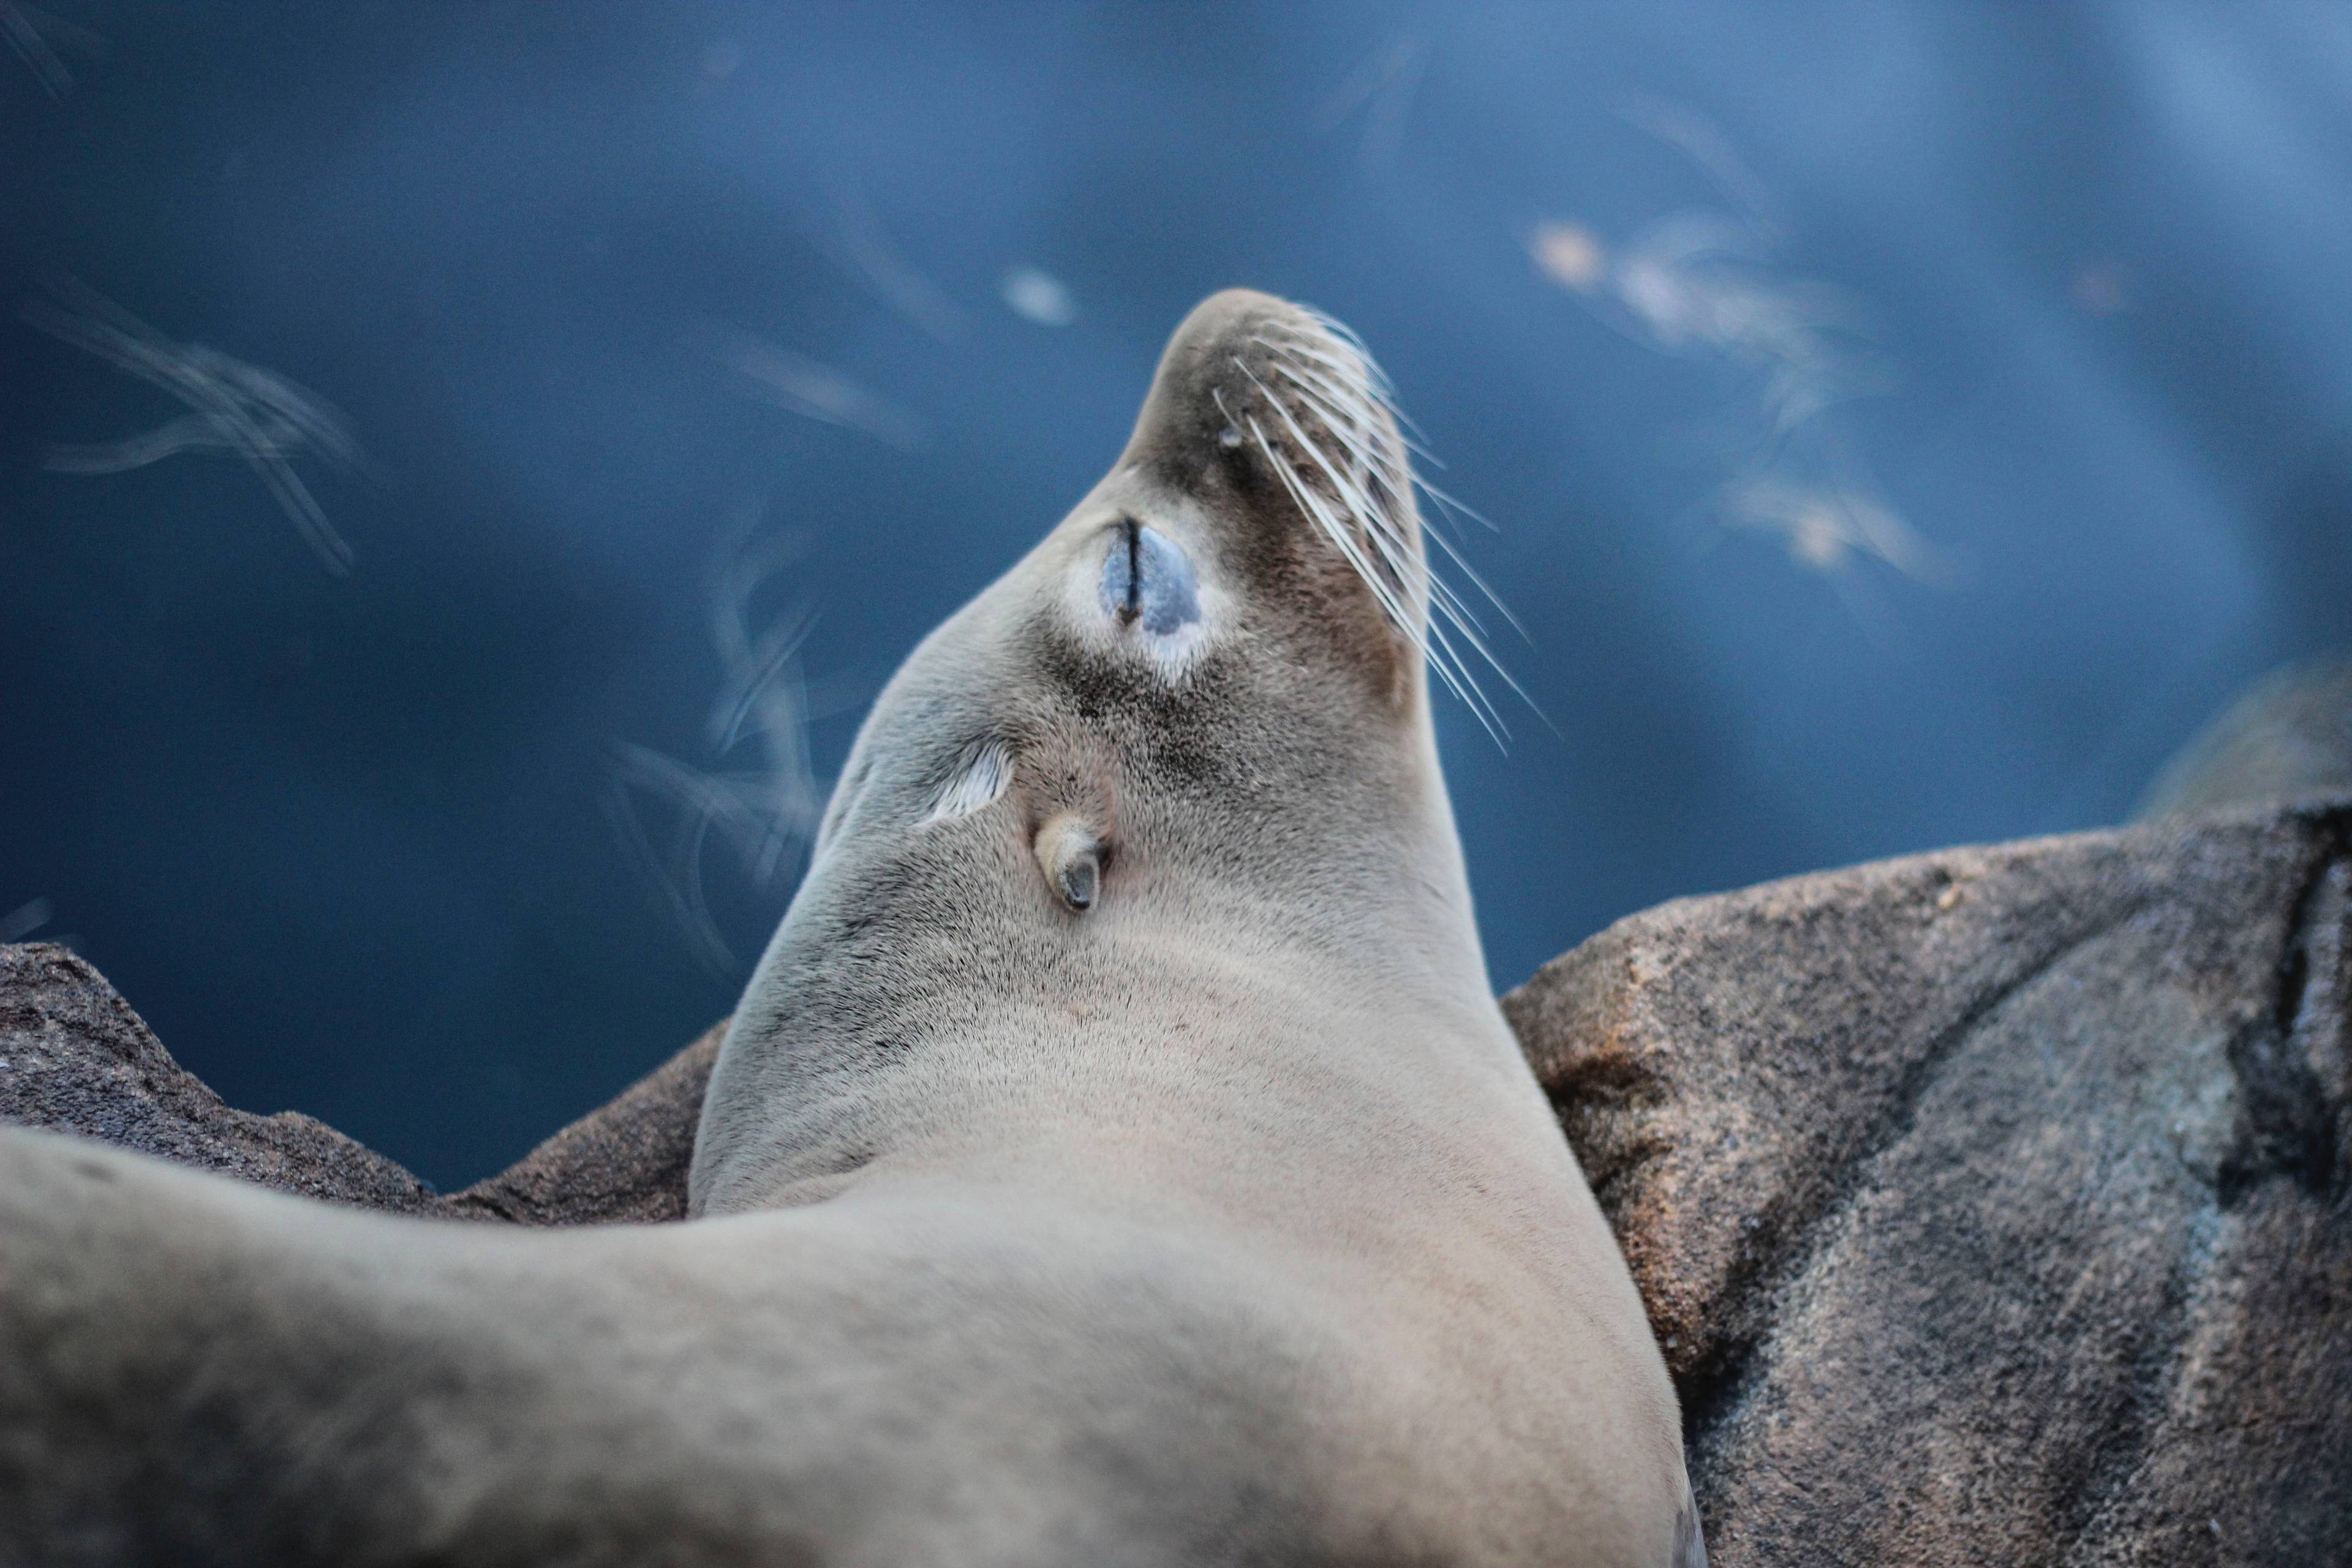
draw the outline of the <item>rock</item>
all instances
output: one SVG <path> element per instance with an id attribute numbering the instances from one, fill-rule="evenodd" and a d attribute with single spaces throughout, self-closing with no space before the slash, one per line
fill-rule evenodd
<path id="1" fill-rule="evenodd" d="M 605 1106 L 555 1133 L 510 1168 L 453 1196 L 447 1207 L 461 1214 L 541 1226 L 683 1219 L 687 1213 L 688 1177 L 704 1094 L 725 1027 L 722 1021 Z"/>
<path id="2" fill-rule="evenodd" d="M 175 1062 L 135 1012 L 89 964 L 63 947 L 36 942 L 0 948 L 0 1121 L 67 1131 L 292 1193 L 404 1213 L 432 1212 L 437 1201 L 428 1186 L 396 1163 L 299 1111 L 263 1116 L 235 1110 Z"/>
<path id="3" fill-rule="evenodd" d="M 702 1096 L 723 1026 L 717 1026 L 608 1105 L 556 1133 L 509 1170 L 461 1193 L 445 1197 L 388 1158 L 298 1111 L 262 1116 L 233 1109 L 173 1058 L 136 1013 L 91 966 L 63 947 L 35 943 L 0 947 L 0 1121 L 68 1131 L 297 1194 L 392 1212 L 548 1225 L 680 1218 L 685 1213 L 687 1172 Z"/>
<path id="4" fill-rule="evenodd" d="M 1664 905 L 1623 921 L 1546 968 L 1504 1003 L 1621 1237 L 1684 1398 L 1695 1481 L 1716 1563 L 2340 1563 L 2352 1531 L 2352 1234 L 2347 1104 L 2352 1098 L 2352 800 L 1925 855 Z"/>
<path id="5" fill-rule="evenodd" d="M 1695 1479 L 1717 1568 L 1765 1565 L 2341 1563 L 2352 1518 L 2352 797 L 1915 857 L 1664 905 L 1618 922 L 1503 1001 L 1625 1247 L 1685 1403 Z M 504 1174 L 444 1199 L 390 1162 L 304 1116 L 236 1112 L 178 1067 L 96 972 L 58 947 L 0 947 L 0 1119 L 68 1130 L 299 1193 L 402 1212 L 547 1225 L 677 1217 L 716 1028 L 604 1109 L 557 1134 Z"/>

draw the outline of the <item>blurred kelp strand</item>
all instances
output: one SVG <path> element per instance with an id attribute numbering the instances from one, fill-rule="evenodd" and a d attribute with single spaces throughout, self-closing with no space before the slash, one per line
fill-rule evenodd
<path id="1" fill-rule="evenodd" d="M 1720 519 L 1727 527 L 1760 530 L 1780 534 L 1792 561 L 1824 573 L 1838 572 L 1861 556 L 1874 559 L 1916 581 L 1941 586 L 1953 579 L 1950 565 L 1867 488 L 1857 484 L 1815 485 L 1790 480 L 1768 469 L 1725 486 L 1717 500 Z"/>
<path id="2" fill-rule="evenodd" d="M 1405 124 L 1425 72 L 1429 53 L 1428 40 L 1413 33 L 1402 33 L 1375 47 L 1326 97 L 1314 118 L 1318 134 L 1334 132 L 1360 110 L 1363 113 L 1361 160 L 1365 171 L 1377 174 L 1393 163 L 1402 145 Z"/>
<path id="3" fill-rule="evenodd" d="M 0 943 L 17 942 L 47 924 L 54 919 L 54 906 L 47 897 L 37 897 L 0 916 Z"/>
<path id="4" fill-rule="evenodd" d="M 1542 275 L 1577 296 L 1602 321 L 1656 352 L 1726 364 L 1754 380 L 1760 424 L 1710 505 L 1725 528 L 1776 533 L 1799 565 L 1832 574 L 1866 557 L 1923 583 L 1949 583 L 1953 569 L 1878 491 L 1847 446 L 1836 412 L 1842 405 L 1894 392 L 1898 377 L 1871 340 L 1869 312 L 1861 299 L 1830 283 L 1790 275 L 1782 262 L 1789 233 L 1764 184 L 1704 119 L 1660 100 L 1631 94 L 1614 105 L 1622 118 L 1682 153 L 1706 175 L 1727 206 L 1671 213 L 1617 245 L 1580 221 L 1552 219 L 1535 226 L 1525 239 L 1529 257 Z"/>
<path id="5" fill-rule="evenodd" d="M 754 542 L 760 510 L 747 507 L 717 553 L 711 578 L 712 632 L 721 679 L 704 725 L 709 762 L 694 763 L 633 742 L 618 746 L 607 796 L 608 812 L 624 847 L 667 917 L 700 959 L 722 976 L 738 976 L 743 962 L 725 938 L 710 908 L 708 871 L 714 856 L 725 858 L 762 900 L 771 900 L 819 826 L 827 793 L 814 774 L 807 742 L 809 722 L 815 713 L 799 655 L 817 618 L 805 602 L 769 607 L 769 591 L 801 554 L 798 542 L 787 535 Z"/>
<path id="6" fill-rule="evenodd" d="M 79 952 L 84 939 L 72 931 L 51 929 L 56 917 L 55 904 L 48 897 L 41 896 L 30 900 L 14 909 L 0 914 L 0 945 L 33 941 L 47 942 Z"/>
<path id="7" fill-rule="evenodd" d="M 965 324 L 963 312 L 931 279 L 908 262 L 891 241 L 875 208 L 853 182 L 838 175 L 825 182 L 833 220 L 826 240 L 845 269 L 866 283 L 896 313 L 940 342 L 953 342 L 962 334 Z"/>
<path id="8" fill-rule="evenodd" d="M 60 52 L 60 47 L 85 57 L 105 54 L 107 42 L 96 34 L 18 0 L 0 0 L 0 37 L 5 37 L 9 47 L 53 100 L 61 100 L 74 84 L 74 78 Z"/>
<path id="9" fill-rule="evenodd" d="M 109 443 L 51 446 L 45 465 L 53 471 L 81 475 L 117 473 L 143 467 L 184 452 L 230 452 L 244 459 L 329 573 L 347 575 L 353 559 L 352 548 L 332 526 L 293 464 L 304 455 L 315 454 L 333 469 L 357 473 L 363 464 L 359 447 L 341 416 L 320 397 L 282 376 L 201 344 L 175 342 L 86 286 L 69 279 L 57 279 L 22 309 L 26 323 L 164 391 L 186 405 L 189 412 L 150 431 Z"/>
<path id="10" fill-rule="evenodd" d="M 919 449 L 929 439 L 928 421 L 864 385 L 845 373 L 743 332 L 716 329 L 701 335 L 709 357 L 736 372 L 742 379 L 738 386 L 766 402 L 804 417 L 856 430 L 904 452 Z"/>

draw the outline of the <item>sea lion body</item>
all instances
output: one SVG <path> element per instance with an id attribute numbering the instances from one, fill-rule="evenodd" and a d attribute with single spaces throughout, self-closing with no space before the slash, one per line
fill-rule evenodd
<path id="1" fill-rule="evenodd" d="M 181 1550 L 206 1531 L 225 1560 L 898 1563 L 1696 1563 L 1675 1401 L 1622 1259 L 1488 991 L 1427 708 L 1428 584 L 1402 453 L 1368 359 L 1316 317 L 1238 291 L 1207 301 L 1178 332 L 1119 466 L 1029 557 L 924 642 L 875 706 L 827 815 L 808 875 L 730 1026 L 705 1105 L 687 1226 L 522 1236 L 334 1212 L 132 1159 L 24 1135 L 0 1139 L 0 1504 Z"/>

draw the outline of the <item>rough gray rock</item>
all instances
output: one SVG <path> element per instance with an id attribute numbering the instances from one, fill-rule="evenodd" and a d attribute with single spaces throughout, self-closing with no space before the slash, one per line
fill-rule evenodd
<path id="1" fill-rule="evenodd" d="M 59 945 L 34 943 L 0 947 L 0 1121 L 78 1132 L 117 1145 L 297 1194 L 406 1213 L 428 1212 L 437 1202 L 430 1188 L 401 1166 L 307 1115 L 289 1111 L 266 1117 L 235 1110 L 174 1060 L 130 1005 L 84 961 Z"/>
<path id="2" fill-rule="evenodd" d="M 610 1102 L 545 1140 L 515 1165 L 451 1197 L 448 1208 L 462 1215 L 545 1226 L 682 1220 L 687 1215 L 688 1176 L 703 1098 L 725 1027 L 723 1020 Z"/>
<path id="3" fill-rule="evenodd" d="M 172 1058 L 142 1019 L 91 966 L 63 947 L 36 943 L 0 947 L 0 1121 L 71 1132 L 303 1195 L 403 1213 L 552 1225 L 684 1217 L 687 1173 L 701 1100 L 721 1030 L 716 1027 L 607 1105 L 555 1134 L 507 1171 L 457 1194 L 444 1196 L 385 1156 L 297 1111 L 263 1116 L 233 1109 Z"/>
<path id="4" fill-rule="evenodd" d="M 2352 801 L 1937 853 L 1667 904 L 1625 920 L 1549 966 L 1504 1002 L 1621 1237 L 1684 1397 L 1702 1512 L 1719 1564 L 2343 1563 L 2352 1535 L 2352 1234 L 2347 1104 L 2352 1097 Z"/>
<path id="5" fill-rule="evenodd" d="M 1622 1240 L 1685 1402 L 1696 1479 L 1717 1564 L 2322 1564 L 2346 1562 L 2352 1498 L 2352 799 L 1916 857 L 1664 905 L 1628 919 L 1553 963 L 1504 1002 Z M 96 973 L 60 948 L 0 948 L 0 1119 L 81 1132 L 297 1192 L 400 1211 L 552 1225 L 682 1215 L 687 1160 L 718 1031 L 491 1181 L 447 1199 L 310 1118 L 236 1112 L 180 1068 Z"/>

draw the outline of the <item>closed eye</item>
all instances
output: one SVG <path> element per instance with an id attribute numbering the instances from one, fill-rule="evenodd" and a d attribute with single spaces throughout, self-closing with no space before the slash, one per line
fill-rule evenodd
<path id="1" fill-rule="evenodd" d="M 1135 626 L 1152 636 L 1166 637 L 1200 619 L 1198 576 L 1188 554 L 1169 537 L 1131 519 L 1123 519 L 1110 531 L 1100 583 L 1100 603 L 1105 613 L 1121 627 Z"/>

